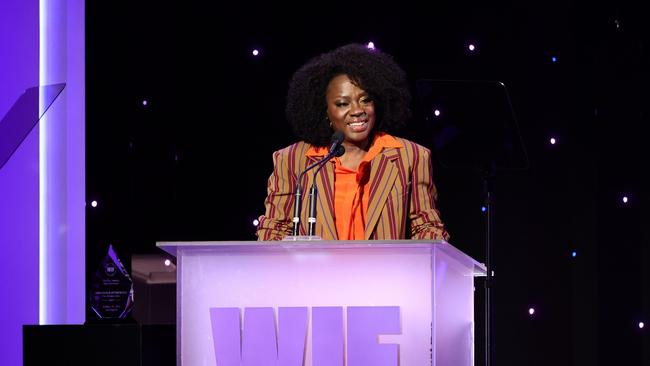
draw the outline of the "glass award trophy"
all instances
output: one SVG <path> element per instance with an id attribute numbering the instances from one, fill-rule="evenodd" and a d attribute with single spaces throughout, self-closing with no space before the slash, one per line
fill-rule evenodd
<path id="1" fill-rule="evenodd" d="M 127 318 L 133 307 L 133 283 L 131 278 L 111 245 L 109 246 L 107 255 L 103 258 L 94 275 L 91 292 L 91 307 L 94 313 L 101 319 L 112 319 L 121 320 Z"/>

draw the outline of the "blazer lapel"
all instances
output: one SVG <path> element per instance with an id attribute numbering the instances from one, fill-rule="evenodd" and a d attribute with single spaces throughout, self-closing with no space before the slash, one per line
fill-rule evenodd
<path id="1" fill-rule="evenodd" d="M 365 239 L 369 240 L 381 214 L 384 205 L 393 187 L 395 181 L 398 175 L 398 169 L 397 164 L 399 164 L 401 157 L 396 149 L 390 149 L 382 152 L 380 156 L 373 159 L 371 163 L 371 168 L 369 180 L 370 189 L 367 212 L 367 218 L 365 230 Z"/>

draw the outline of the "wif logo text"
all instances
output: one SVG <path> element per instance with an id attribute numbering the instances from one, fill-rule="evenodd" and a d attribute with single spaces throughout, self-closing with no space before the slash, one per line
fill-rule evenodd
<path id="1" fill-rule="evenodd" d="M 400 325 L 400 308 L 395 306 L 387 307 L 347 307 L 347 338 L 344 342 L 343 307 L 311 307 L 311 322 L 309 322 L 309 307 L 278 307 L 278 319 L 276 328 L 275 313 L 273 308 L 245 308 L 242 333 L 240 308 L 210 308 L 210 315 L 217 366 L 303 366 L 308 330 L 311 330 L 311 366 L 343 366 L 346 358 L 348 366 L 398 366 L 398 344 L 378 344 L 378 334 L 401 334 Z"/>

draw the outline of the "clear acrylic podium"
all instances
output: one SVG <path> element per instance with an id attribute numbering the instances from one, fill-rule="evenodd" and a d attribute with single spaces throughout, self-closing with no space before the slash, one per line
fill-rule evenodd
<path id="1" fill-rule="evenodd" d="M 158 242 L 157 246 L 177 257 L 177 364 L 184 366 L 267 366 L 398 366 L 474 366 L 474 276 L 485 276 L 485 267 L 445 241 L 403 241 L 237 242 Z"/>

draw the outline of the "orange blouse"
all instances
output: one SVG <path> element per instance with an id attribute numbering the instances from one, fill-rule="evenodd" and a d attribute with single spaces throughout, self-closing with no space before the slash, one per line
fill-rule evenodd
<path id="1" fill-rule="evenodd" d="M 403 146 L 393 136 L 380 132 L 375 135 L 373 143 L 355 171 L 342 165 L 339 158 L 335 158 L 334 206 L 337 235 L 339 240 L 363 240 L 365 236 L 366 216 L 370 186 L 368 182 L 370 171 L 370 161 L 385 148 L 399 148 Z M 306 155 L 315 155 L 322 154 L 321 148 L 311 148 Z"/>

